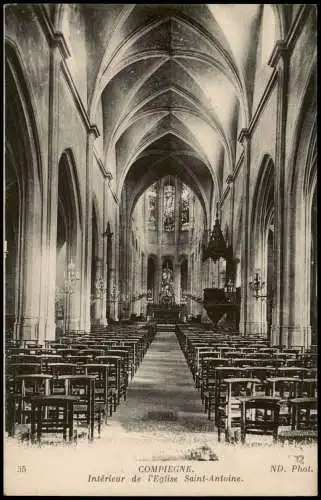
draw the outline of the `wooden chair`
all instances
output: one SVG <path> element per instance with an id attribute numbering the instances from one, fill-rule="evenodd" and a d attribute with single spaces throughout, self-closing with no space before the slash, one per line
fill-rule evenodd
<path id="1" fill-rule="evenodd" d="M 260 396 L 258 397 L 254 397 L 246 398 L 241 401 L 241 442 L 244 443 L 246 439 L 246 434 L 272 435 L 275 442 L 276 442 L 277 438 L 280 405 L 279 404 L 280 399 L 276 397 L 264 396 Z"/>
<path id="2" fill-rule="evenodd" d="M 291 417 L 291 430 L 309 429 L 313 429 L 317 428 L 317 398 L 313 397 L 301 397 L 297 398 L 290 399 Z"/>
<path id="3" fill-rule="evenodd" d="M 16 423 L 23 424 L 30 423 L 31 415 L 31 397 L 38 395 L 48 395 L 50 392 L 50 383 L 52 379 L 51 375 L 40 373 L 36 374 L 16 374 L 13 381 L 13 391 L 7 394 L 7 411 L 8 433 L 11 437 L 15 435 Z"/>
<path id="4" fill-rule="evenodd" d="M 42 438 L 43 433 L 54 433 L 52 434 L 62 433 L 65 442 L 68 434 L 68 440 L 72 442 L 73 436 L 73 421 L 75 404 L 79 401 L 78 397 L 63 395 L 59 396 L 55 395 L 39 395 L 31 398 L 31 441 L 40 443 Z"/>
<path id="5" fill-rule="evenodd" d="M 205 410 L 208 414 L 208 419 L 211 420 L 212 409 L 215 402 L 216 389 L 217 373 L 217 368 L 226 367 L 230 364 L 230 360 L 223 358 L 211 358 L 203 357 L 203 367 L 201 383 L 201 398 L 205 405 Z"/>
<path id="6" fill-rule="evenodd" d="M 103 403 L 103 408 L 105 424 L 107 422 L 108 408 L 109 410 L 109 415 L 112 416 L 112 409 L 116 410 L 117 398 L 117 393 L 111 388 L 109 388 L 109 373 L 113 366 L 114 365 L 109 364 L 95 363 L 85 364 L 81 367 L 84 371 L 85 375 L 90 375 L 95 377 L 95 403 Z"/>
<path id="7" fill-rule="evenodd" d="M 318 383 L 317 378 L 305 378 L 305 377 L 300 380 L 298 388 L 298 392 L 297 396 L 302 397 L 314 397 L 316 398 L 318 394 Z"/>
<path id="8" fill-rule="evenodd" d="M 100 437 L 102 417 L 104 410 L 104 404 L 96 401 L 95 386 L 96 377 L 93 375 L 85 375 L 81 374 L 79 375 L 62 375 L 58 377 L 58 382 L 63 381 L 65 385 L 65 392 L 66 396 L 76 396 L 78 399 L 73 408 L 73 412 L 75 417 L 76 425 L 83 424 L 87 427 L 89 440 L 94 440 L 94 431 L 95 423 L 97 423 L 98 433 Z"/>
<path id="9" fill-rule="evenodd" d="M 75 375 L 77 372 L 78 367 L 77 363 L 57 362 L 52 362 L 47 364 L 47 372 L 54 376 L 55 377 L 57 377 L 61 375 Z"/>
<path id="10" fill-rule="evenodd" d="M 318 439 L 317 414 L 317 398 L 311 397 L 300 397 L 298 398 L 294 398 L 289 401 L 291 418 L 291 429 L 283 429 L 278 432 L 277 440 L 284 445 L 285 441 L 298 443 L 315 441 Z"/>
<path id="11" fill-rule="evenodd" d="M 121 367 L 122 357 L 120 356 L 110 355 L 106 356 L 98 356 L 95 361 L 102 364 L 108 364 L 113 365 L 109 372 L 109 387 L 115 391 L 117 396 L 117 405 L 119 404 L 122 396 L 126 397 L 126 392 L 127 388 L 121 380 Z"/>
<path id="12" fill-rule="evenodd" d="M 240 403 L 244 397 L 252 396 L 255 395 L 255 386 L 260 383 L 259 379 L 244 377 L 238 377 L 236 378 L 230 377 L 220 381 L 220 386 L 219 384 L 216 412 L 216 424 L 218 431 L 218 440 L 220 441 L 221 433 L 224 429 L 226 442 L 230 442 L 233 430 L 236 428 L 240 429 L 241 425 L 241 412 Z M 222 396 L 222 383 L 227 388 Z"/>

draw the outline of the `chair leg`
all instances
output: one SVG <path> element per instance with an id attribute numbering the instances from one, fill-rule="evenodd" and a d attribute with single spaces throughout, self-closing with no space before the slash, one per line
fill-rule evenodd
<path id="1" fill-rule="evenodd" d="M 101 411 L 99 408 L 98 413 L 98 437 L 100 437 L 101 431 Z"/>
<path id="2" fill-rule="evenodd" d="M 36 426 L 36 409 L 35 405 L 32 405 L 31 414 L 31 428 L 30 437 L 32 444 L 35 440 Z"/>
<path id="3" fill-rule="evenodd" d="M 41 406 L 38 407 L 37 418 L 37 427 L 36 432 L 37 436 L 37 440 L 40 444 L 41 440 L 42 426 L 42 419 L 43 407 Z"/>
<path id="4" fill-rule="evenodd" d="M 69 406 L 69 416 L 68 414 L 69 420 L 68 424 L 69 430 L 69 441 L 71 442 L 73 439 L 74 430 L 73 425 L 73 408 L 72 404 L 70 408 Z"/>
<path id="5" fill-rule="evenodd" d="M 211 398 L 209 398 L 208 403 L 208 420 L 211 420 L 211 416 L 212 404 Z"/>

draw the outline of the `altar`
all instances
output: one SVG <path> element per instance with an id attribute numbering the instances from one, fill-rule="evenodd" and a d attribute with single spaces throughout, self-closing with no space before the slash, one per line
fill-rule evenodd
<path id="1" fill-rule="evenodd" d="M 169 267 L 169 262 L 166 261 L 162 269 L 161 280 L 161 286 L 158 299 L 158 303 L 154 302 L 149 302 L 147 305 L 147 318 L 159 323 L 168 324 L 175 324 L 179 322 L 185 322 L 186 320 L 187 313 L 185 304 L 180 304 L 176 303 L 173 282 L 173 271 L 172 267 Z"/>
<path id="2" fill-rule="evenodd" d="M 159 323 L 168 324 L 174 324 L 186 321 L 186 306 L 178 304 L 157 304 L 151 303 L 147 305 L 147 317 Z"/>

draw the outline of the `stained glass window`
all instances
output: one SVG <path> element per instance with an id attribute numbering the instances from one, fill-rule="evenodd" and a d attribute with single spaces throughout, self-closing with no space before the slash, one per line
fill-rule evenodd
<path id="1" fill-rule="evenodd" d="M 148 220 L 149 228 L 152 229 L 156 229 L 157 227 L 157 184 L 155 183 L 149 188 L 148 193 Z"/>
<path id="2" fill-rule="evenodd" d="M 170 232 L 174 231 L 175 227 L 175 186 L 169 182 L 164 185 L 164 231 Z"/>
<path id="3" fill-rule="evenodd" d="M 190 199 L 190 191 L 188 187 L 184 184 L 182 186 L 181 200 L 180 221 L 180 226 L 182 230 L 187 230 L 189 226 L 190 215 L 189 211 Z"/>

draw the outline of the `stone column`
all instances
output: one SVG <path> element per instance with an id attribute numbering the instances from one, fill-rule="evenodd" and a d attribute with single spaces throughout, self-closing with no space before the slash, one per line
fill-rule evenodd
<path id="1" fill-rule="evenodd" d="M 163 230 L 164 216 L 163 218 L 164 210 L 164 178 L 160 182 L 160 186 L 158 192 L 158 240 L 159 256 L 157 272 L 157 277 L 156 281 L 157 285 L 156 292 L 156 302 L 159 303 L 159 297 L 161 286 L 162 263 L 163 259 Z"/>
<path id="2" fill-rule="evenodd" d="M 93 147 L 97 134 L 92 131 L 87 134 L 86 157 L 86 197 L 83 232 L 83 247 L 82 270 L 81 283 L 80 283 L 82 303 L 81 302 L 80 319 L 80 329 L 89 332 L 91 327 L 90 308 L 91 282 L 92 241 L 92 183 L 93 161 L 94 156 Z"/>
<path id="3" fill-rule="evenodd" d="M 80 257 L 74 261 L 75 267 L 72 277 L 70 278 L 68 271 L 66 278 L 69 282 L 67 297 L 67 330 L 76 330 L 81 329 L 80 313 L 79 308 L 81 284 L 81 272 L 79 271 L 80 267 Z M 89 308 L 90 306 L 90 299 L 89 301 Z"/>
<path id="4" fill-rule="evenodd" d="M 276 285 L 275 292 L 275 305 L 273 309 L 272 318 L 271 336 L 273 345 L 281 345 L 288 346 L 290 341 L 289 334 L 289 326 L 287 323 L 288 307 L 289 305 L 284 301 L 286 285 L 288 279 L 285 268 L 285 254 L 287 246 L 286 238 L 285 225 L 286 216 L 285 211 L 285 149 L 286 129 L 288 81 L 289 57 L 289 51 L 285 45 L 285 41 L 277 42 L 268 64 L 277 69 L 278 80 L 277 83 L 277 120 L 276 143 L 275 175 L 274 192 L 274 245 Z"/>
<path id="5" fill-rule="evenodd" d="M 97 258 L 96 262 L 95 285 L 95 293 L 96 297 L 94 309 L 94 316 L 93 320 L 95 324 L 104 325 L 106 321 L 103 306 L 103 299 L 105 295 L 105 282 L 103 270 L 104 264 L 102 259 Z"/>
<path id="6" fill-rule="evenodd" d="M 120 207 L 116 214 L 117 226 L 117 230 L 115 229 L 116 240 L 115 241 L 115 255 L 113 255 L 114 261 L 113 266 L 116 271 L 114 285 L 118 287 L 119 283 L 120 303 L 115 304 L 114 309 L 117 318 L 128 319 L 129 309 L 129 301 L 132 290 L 130 267 L 130 257 L 133 257 L 133 251 L 131 254 L 131 226 L 128 215 L 127 198 L 127 193 L 123 192 Z M 126 295 L 128 296 L 126 301 Z"/>
<path id="7" fill-rule="evenodd" d="M 29 236 L 24 239 L 21 243 L 22 250 L 20 264 L 17 268 L 17 273 L 19 273 L 19 282 L 21 289 L 17 291 L 20 298 L 20 302 L 14 328 L 15 338 L 23 340 L 32 339 L 44 340 L 43 331 L 39 331 L 39 321 L 40 281 L 40 267 L 38 263 L 38 259 L 41 254 L 41 238 L 40 221 L 35 220 L 36 216 L 32 212 L 36 211 L 36 197 L 34 197 L 33 203 L 28 206 L 28 200 L 25 201 L 26 209 L 27 214 L 25 224 L 21 221 L 23 228 L 21 232 L 21 241 L 24 237 L 24 233 Z"/>
<path id="8" fill-rule="evenodd" d="M 250 233 L 249 222 L 249 182 L 250 178 L 251 152 L 250 135 L 248 129 L 242 129 L 240 134 L 239 139 L 244 149 L 243 172 L 243 206 L 242 229 L 241 263 L 241 299 L 240 322 L 240 331 L 241 335 L 246 335 L 250 334 L 248 325 L 249 305 L 250 296 L 249 295 L 249 240 Z"/>
<path id="9" fill-rule="evenodd" d="M 112 279 L 111 277 L 112 283 L 112 289 L 114 286 L 118 294 L 116 301 L 112 305 L 112 319 L 117 322 L 119 321 L 119 312 L 122 289 L 120 288 L 119 281 L 119 277 L 120 263 L 119 258 L 120 252 L 119 243 L 119 237 L 121 229 L 121 225 L 119 223 L 119 216 L 120 218 L 119 209 L 118 205 L 115 216 L 115 233 L 116 237 L 115 244 L 115 252 L 113 252 L 113 258 Z M 124 252 L 128 253 L 128 249 L 127 244 L 124 248 Z M 126 224 L 125 229 L 126 236 L 128 232 L 128 228 Z"/>
<path id="10" fill-rule="evenodd" d="M 45 291 L 42 300 L 46 300 L 44 320 L 39 332 L 39 339 L 42 344 L 42 340 L 54 340 L 56 331 L 55 313 L 56 275 L 57 230 L 58 185 L 59 159 L 58 143 L 59 127 L 59 96 L 60 74 L 60 67 L 62 56 L 60 49 L 57 45 L 51 47 L 50 56 L 50 62 L 48 104 L 48 182 L 46 194 L 47 208 L 46 241 L 45 247 L 46 247 L 45 271 L 42 276 L 42 281 L 43 285 L 41 288 Z"/>
<path id="11" fill-rule="evenodd" d="M 147 257 L 144 253 L 142 256 L 142 280 L 142 284 L 141 288 L 143 293 L 147 293 Z M 141 313 L 145 318 L 147 314 L 147 297 L 144 297 L 141 302 Z"/>

